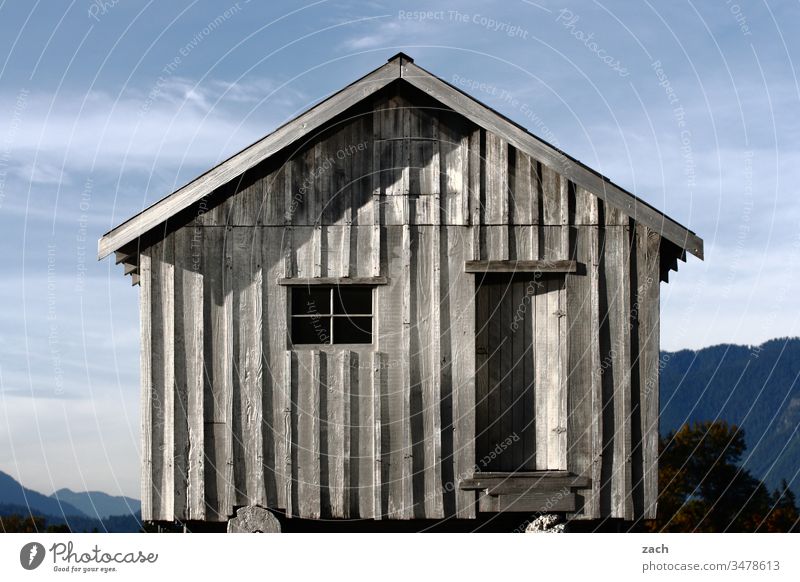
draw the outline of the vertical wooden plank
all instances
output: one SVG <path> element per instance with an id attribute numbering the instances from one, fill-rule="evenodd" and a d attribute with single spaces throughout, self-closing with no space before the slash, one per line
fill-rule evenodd
<path id="1" fill-rule="evenodd" d="M 187 407 L 187 392 L 186 383 L 182 377 L 186 368 L 184 355 L 186 336 L 175 332 L 179 329 L 176 324 L 182 322 L 182 313 L 183 309 L 181 280 L 176 268 L 178 254 L 181 250 L 176 232 L 164 239 L 166 244 L 164 261 L 162 265 L 163 277 L 167 284 L 162 290 L 164 294 L 165 335 L 168 344 L 165 351 L 165 370 L 168 411 L 171 426 L 166 443 L 171 449 L 164 448 L 165 464 L 172 465 L 165 487 L 171 487 L 167 494 L 170 499 L 171 509 L 167 512 L 175 519 L 187 519 L 187 466 L 188 444 Z"/>
<path id="2" fill-rule="evenodd" d="M 482 205 L 482 198 L 481 169 L 482 165 L 481 152 L 481 135 L 483 130 L 479 128 L 474 128 L 469 136 L 469 156 L 468 183 L 470 203 L 470 219 L 472 239 L 472 256 L 471 260 L 479 260 L 482 258 L 481 251 L 481 228 L 483 212 Z"/>
<path id="3" fill-rule="evenodd" d="M 343 152 L 352 151 L 343 164 L 343 184 L 337 195 L 340 199 L 340 205 L 343 209 L 340 222 L 343 226 L 340 250 L 338 271 L 328 271 L 337 272 L 340 277 L 350 277 L 350 272 L 352 237 L 351 231 L 354 218 L 360 210 L 355 207 L 356 198 L 353 194 L 354 184 L 361 172 L 356 170 L 359 166 L 360 156 L 357 149 L 359 123 L 353 122 L 348 124 L 343 134 Z"/>
<path id="4" fill-rule="evenodd" d="M 599 518 L 601 514 L 601 505 L 603 438 L 604 426 L 602 377 L 600 349 L 600 321 L 601 317 L 599 300 L 600 278 L 600 257 L 599 226 L 592 226 L 588 228 L 589 244 L 589 257 L 587 264 L 589 283 L 589 344 L 591 401 L 592 414 L 591 423 L 592 463 L 591 467 L 592 487 L 585 511 L 589 518 Z M 597 224 L 598 209 L 597 200 L 593 199 L 591 214 Z"/>
<path id="5" fill-rule="evenodd" d="M 373 117 L 372 139 L 371 143 L 372 153 L 371 165 L 372 197 L 372 207 L 373 211 L 372 226 L 371 265 L 371 274 L 379 277 L 381 268 L 381 230 L 384 198 L 381 193 L 381 157 L 380 126 L 380 102 L 375 105 Z"/>
<path id="6" fill-rule="evenodd" d="M 351 468 L 352 460 L 352 446 L 351 442 L 352 420 L 351 404 L 353 385 L 353 376 L 358 384 L 358 369 L 353 352 L 347 351 L 343 353 L 342 369 L 343 375 L 341 398 L 342 402 L 341 409 L 341 444 L 342 500 L 342 517 L 346 518 L 350 517 Z"/>
<path id="7" fill-rule="evenodd" d="M 337 152 L 342 152 L 343 136 L 347 129 L 346 125 L 338 124 L 331 132 L 319 137 L 315 144 L 315 194 L 317 210 L 314 223 L 326 226 L 343 225 L 343 207 L 341 193 L 338 187 L 340 179 L 336 176 L 342 173 L 342 160 L 337 158 Z"/>
<path id="8" fill-rule="evenodd" d="M 438 140 L 413 140 L 407 140 L 409 170 L 408 175 L 408 219 L 411 224 L 420 225 L 430 225 L 439 223 L 441 211 L 441 194 L 440 190 L 441 176 L 439 145 Z M 438 138 L 438 123 L 434 117 L 430 131 Z"/>
<path id="9" fill-rule="evenodd" d="M 221 333 L 215 342 L 217 363 L 215 370 L 220 370 L 223 374 L 215 379 L 221 387 L 221 425 L 225 436 L 218 435 L 219 444 L 224 452 L 224 472 L 222 476 L 223 494 L 221 501 L 221 517 L 232 516 L 236 498 L 234 471 L 233 434 L 233 364 L 234 360 L 233 341 L 233 229 L 226 226 L 224 247 L 225 251 L 222 279 L 223 287 L 223 307 L 217 312 L 218 324 Z"/>
<path id="10" fill-rule="evenodd" d="M 174 521 L 175 481 L 174 468 L 175 442 L 175 373 L 174 350 L 174 254 L 173 237 L 167 237 L 157 245 L 153 256 L 157 266 L 157 273 L 153 271 L 154 288 L 152 298 L 154 299 L 151 324 L 153 336 L 153 377 L 155 401 L 162 405 L 156 412 L 157 417 L 156 432 L 160 432 L 159 439 L 159 458 L 157 464 L 154 459 L 154 479 L 159 479 L 159 505 L 158 520 Z"/>
<path id="11" fill-rule="evenodd" d="M 511 223 L 515 225 L 534 225 L 534 207 L 536 203 L 535 191 L 536 185 L 532 175 L 531 158 L 526 154 L 514 148 L 513 176 L 510 177 L 512 205 L 510 213 Z"/>
<path id="12" fill-rule="evenodd" d="M 489 330 L 490 300 L 489 287 L 478 287 L 475 296 L 476 306 L 475 310 L 476 356 L 475 370 L 476 392 L 475 420 L 476 426 L 476 458 L 480 464 L 489 451 L 489 396 L 490 390 L 489 367 L 490 363 L 489 352 Z M 479 275 L 475 275 L 480 282 Z"/>
<path id="13" fill-rule="evenodd" d="M 562 451 L 560 445 L 562 440 L 561 433 L 566 430 L 561 425 L 562 418 L 560 414 L 561 378 L 561 365 L 560 358 L 561 350 L 560 335 L 559 314 L 560 280 L 551 277 L 547 282 L 547 353 L 547 384 L 548 388 L 547 413 L 547 430 L 548 437 L 547 456 L 547 468 L 555 470 L 564 469 L 566 464 L 562 464 Z"/>
<path id="14" fill-rule="evenodd" d="M 468 168 L 469 145 L 468 136 L 462 133 L 462 126 L 456 116 L 440 113 L 439 140 L 441 171 L 441 195 L 443 200 L 442 204 L 444 216 L 443 223 L 454 225 L 468 225 L 469 209 Z"/>
<path id="15" fill-rule="evenodd" d="M 559 193 L 560 227 L 559 256 L 566 258 L 569 256 L 569 239 L 570 231 L 568 227 L 570 220 L 570 188 L 574 188 L 566 177 L 567 176 L 559 175 Z"/>
<path id="16" fill-rule="evenodd" d="M 548 322 L 547 311 L 547 286 L 546 281 L 542 281 L 543 287 L 538 289 L 532 299 L 532 310 L 534 317 L 534 362 L 535 384 L 534 400 L 535 420 L 535 468 L 541 470 L 547 469 L 548 457 L 548 449 L 547 445 L 549 437 L 547 424 L 548 392 L 547 326 Z"/>
<path id="17" fill-rule="evenodd" d="M 285 234 L 284 239 L 286 243 L 282 245 L 283 255 L 283 265 L 284 277 L 290 277 L 294 276 L 294 252 L 292 223 L 294 223 L 297 212 L 298 201 L 299 195 L 295 195 L 293 188 L 295 169 L 295 163 L 291 158 L 285 162 L 283 175 L 284 179 L 285 211 Z"/>
<path id="18" fill-rule="evenodd" d="M 396 441 L 400 447 L 402 468 L 395 496 L 390 497 L 390 516 L 402 519 L 410 519 L 413 515 L 413 468 L 412 461 L 410 392 L 411 388 L 411 287 L 413 283 L 411 269 L 411 242 L 412 234 L 410 225 L 406 224 L 402 226 L 402 256 L 403 288 L 402 313 L 402 342 L 401 365 L 402 381 L 399 414 L 401 421 L 402 431 L 401 438 Z"/>
<path id="19" fill-rule="evenodd" d="M 567 469 L 573 473 L 591 477 L 594 463 L 593 433 L 596 420 L 593 408 L 595 374 L 592 354 L 596 352 L 599 338 L 592 336 L 593 318 L 592 283 L 596 277 L 596 267 L 591 250 L 596 237 L 595 227 L 585 226 L 591 214 L 596 212 L 596 199 L 592 196 L 583 196 L 579 194 L 576 199 L 575 258 L 587 271 L 566 275 L 566 281 L 568 338 L 567 359 L 567 394 L 569 414 L 567 418 L 568 440 Z M 584 502 L 580 517 L 589 518 L 599 517 L 599 511 L 591 489 L 578 491 Z"/>
<path id="20" fill-rule="evenodd" d="M 630 386 L 630 337 L 629 246 L 629 228 L 624 226 L 606 226 L 605 228 L 605 271 L 608 332 L 611 342 L 607 356 L 611 362 L 611 368 L 605 370 L 605 381 L 609 382 L 613 401 L 613 431 L 606 430 L 606 435 L 612 435 L 611 496 L 611 516 L 627 519 L 632 519 L 631 475 Z M 607 207 L 607 220 L 613 225 L 618 218 L 615 210 Z"/>
<path id="21" fill-rule="evenodd" d="M 516 251 L 513 255 L 519 260 L 534 260 L 538 258 L 538 229 L 533 227 L 538 221 L 537 209 L 538 205 L 538 193 L 537 178 L 535 174 L 535 163 L 524 153 L 514 149 L 515 153 L 511 198 L 513 198 L 511 221 L 515 228 Z"/>
<path id="22" fill-rule="evenodd" d="M 204 515 L 203 484 L 203 427 L 202 312 L 202 279 L 199 266 L 202 256 L 202 228 L 188 227 L 176 231 L 173 235 L 175 242 L 175 308 L 174 312 L 175 346 L 174 366 L 176 399 L 175 410 L 175 510 L 177 519 L 202 519 Z"/>
<path id="23" fill-rule="evenodd" d="M 495 225 L 505 225 L 509 223 L 508 176 L 508 144 L 499 136 L 491 132 L 486 132 L 486 195 L 485 206 L 486 224 Z"/>
<path id="24" fill-rule="evenodd" d="M 321 354 L 319 350 L 298 351 L 298 378 L 295 390 L 298 399 L 297 414 L 297 465 L 296 469 L 297 479 L 297 488 L 298 514 L 301 518 L 316 519 L 321 518 L 320 473 L 320 392 L 327 389 L 327 371 L 321 364 Z"/>
<path id="25" fill-rule="evenodd" d="M 557 346 L 558 363 L 556 368 L 558 376 L 556 383 L 557 394 L 556 411 L 557 422 L 555 438 L 556 448 L 555 454 L 558 468 L 562 470 L 567 470 L 568 439 L 568 419 L 569 415 L 568 402 L 568 337 L 569 313 L 566 292 L 566 285 L 563 279 L 553 279 L 556 286 L 557 303 L 558 307 L 557 312 L 558 333 Z"/>
<path id="26" fill-rule="evenodd" d="M 375 493 L 380 496 L 377 516 L 391 517 L 402 508 L 403 451 L 403 400 L 406 393 L 404 386 L 406 379 L 403 356 L 405 350 L 403 301 L 408 295 L 406 288 L 403 256 L 404 232 L 408 227 L 386 225 L 383 229 L 384 240 L 380 243 L 386 247 L 383 266 L 390 284 L 377 288 L 378 304 L 377 318 L 378 344 L 375 349 L 384 354 L 384 366 L 375 381 L 380 380 L 382 384 L 374 386 L 379 415 L 381 426 L 379 442 L 381 455 L 378 459 L 380 474 L 375 476 L 383 489 Z"/>
<path id="27" fill-rule="evenodd" d="M 630 270 L 631 234 L 630 227 L 624 226 L 621 233 L 621 251 L 620 255 L 622 282 L 621 288 L 619 321 L 620 355 L 621 365 L 620 390 L 622 394 L 622 410 L 620 416 L 623 432 L 622 437 L 622 455 L 620 459 L 623 463 L 623 484 L 624 492 L 623 503 L 624 519 L 633 520 L 632 450 L 632 430 L 631 426 L 632 418 L 631 379 L 632 362 L 631 355 L 631 296 L 630 285 L 631 277 Z"/>
<path id="28" fill-rule="evenodd" d="M 204 233 L 204 260 L 202 265 L 205 303 L 203 316 L 204 326 L 204 363 L 206 367 L 204 394 L 204 432 L 206 455 L 205 471 L 206 499 L 206 519 L 213 521 L 226 520 L 233 508 L 233 463 L 231 443 L 232 371 L 232 343 L 231 258 L 226 240 L 228 227 L 207 227 Z"/>
<path id="29" fill-rule="evenodd" d="M 497 416 L 498 429 L 494 441 L 495 446 L 504 441 L 513 434 L 513 403 L 514 334 L 510 333 L 514 307 L 513 284 L 509 281 L 497 286 L 499 294 L 496 305 L 498 312 L 494 317 L 499 319 L 496 336 L 496 343 L 499 347 L 500 353 L 500 368 L 498 380 L 498 386 L 494 388 L 500 395 L 500 404 Z M 503 451 L 496 460 L 504 467 L 513 466 L 513 450 L 503 449 Z"/>
<path id="30" fill-rule="evenodd" d="M 544 225 L 553 226 L 562 224 L 561 203 L 561 194 L 560 175 L 553 169 L 541 163 L 541 169 L 542 207 L 542 216 Z"/>
<path id="31" fill-rule="evenodd" d="M 182 288 L 183 312 L 183 330 L 186 359 L 185 375 L 187 388 L 187 408 L 189 439 L 188 466 L 188 518 L 195 520 L 205 519 L 205 486 L 204 481 L 205 467 L 204 432 L 204 328 L 203 323 L 204 301 L 202 266 L 203 256 L 203 228 L 197 228 L 187 232 L 193 232 L 187 246 L 183 244 L 181 254 L 183 258 L 189 257 L 189 266 L 183 270 Z"/>
<path id="32" fill-rule="evenodd" d="M 319 277 L 323 276 L 324 270 L 325 254 L 324 250 L 325 244 L 325 234 L 323 230 L 325 228 L 321 225 L 315 224 L 312 233 L 312 245 L 313 253 L 312 276 L 315 277 Z"/>
<path id="33" fill-rule="evenodd" d="M 643 478 L 643 519 L 656 519 L 658 492 L 658 448 L 660 327 L 659 310 L 660 298 L 659 255 L 660 237 L 657 232 L 638 224 L 639 246 L 640 251 L 636 266 L 639 270 L 638 282 L 640 291 L 638 309 L 639 325 L 640 389 Z"/>
<path id="34" fill-rule="evenodd" d="M 333 384 L 328 391 L 327 411 L 328 415 L 327 446 L 327 457 L 322 460 L 328 464 L 328 477 L 331 517 L 342 518 L 349 516 L 348 482 L 349 478 L 349 413 L 350 399 L 351 361 L 353 355 L 351 351 L 345 350 L 335 355 L 335 367 L 333 371 Z"/>
<path id="35" fill-rule="evenodd" d="M 523 447 L 522 436 L 525 415 L 523 407 L 524 363 L 526 352 L 524 332 L 517 324 L 517 316 L 523 304 L 524 282 L 512 282 L 509 321 L 507 332 L 512 339 L 512 354 L 511 384 L 512 388 L 511 411 L 511 430 L 508 436 L 519 437 L 511 446 L 509 451 L 512 455 L 512 465 L 516 471 L 524 469 Z"/>
<path id="36" fill-rule="evenodd" d="M 500 434 L 502 409 L 502 381 L 504 342 L 506 338 L 500 326 L 501 318 L 500 311 L 502 304 L 502 293 L 505 289 L 500 285 L 490 283 L 487 287 L 488 297 L 488 361 L 487 424 L 488 440 L 486 454 L 493 450 L 501 438 Z M 488 467 L 483 467 L 484 470 L 497 470 L 496 464 L 500 462 L 492 455 L 488 455 L 490 463 Z"/>
<path id="37" fill-rule="evenodd" d="M 527 351 L 523 360 L 524 386 L 524 397 L 521 404 L 527 413 L 523 415 L 526 423 L 522 435 L 522 446 L 524 453 L 525 468 L 536 470 L 536 416 L 535 399 L 536 377 L 534 365 L 535 351 L 535 298 L 538 287 L 542 285 L 541 277 L 537 276 L 527 283 L 525 289 L 522 310 L 518 324 L 523 334 L 525 347 Z"/>
<path id="38" fill-rule="evenodd" d="M 282 419 L 285 438 L 283 450 L 284 476 L 283 480 L 286 517 L 290 518 L 294 515 L 296 510 L 293 504 L 293 490 L 294 472 L 292 451 L 295 439 L 292 429 L 292 421 L 295 406 L 292 400 L 292 384 L 298 380 L 293 373 L 293 355 L 291 350 L 286 350 L 284 361 L 284 374 L 285 384 L 283 390 L 283 401 L 284 405 Z"/>
<path id="39" fill-rule="evenodd" d="M 425 189 L 430 189 L 430 194 L 432 198 L 432 203 L 428 203 L 428 209 L 427 214 L 430 219 L 429 224 L 438 225 L 442 223 L 442 200 L 441 181 L 440 177 L 442 168 L 441 163 L 439 141 L 440 124 L 438 116 L 433 116 L 432 121 L 432 147 L 431 158 L 427 165 L 426 180 L 429 184 Z"/>
<path id="40" fill-rule="evenodd" d="M 287 327 L 287 290 L 277 285 L 277 280 L 285 274 L 284 251 L 286 244 L 284 227 L 263 227 L 261 231 L 261 259 L 262 269 L 261 292 L 262 313 L 261 334 L 263 364 L 262 369 L 262 423 L 265 492 L 269 506 L 286 509 L 286 480 L 291 480 L 291 474 L 285 475 L 287 445 L 284 417 L 289 406 L 290 393 L 285 392 L 286 382 L 284 373 L 289 371 L 286 367 Z"/>
<path id="41" fill-rule="evenodd" d="M 152 372 L 152 327 L 151 316 L 152 294 L 151 254 L 153 246 L 141 252 L 139 259 L 140 287 L 140 339 L 141 343 L 140 360 L 141 403 L 141 473 L 140 480 L 142 519 L 148 521 L 153 520 L 155 516 L 153 500 L 154 486 L 152 475 L 153 467 L 153 398 L 154 394 Z"/>
<path id="42" fill-rule="evenodd" d="M 383 452 L 381 447 L 382 439 L 381 389 L 383 382 L 384 367 L 382 353 L 375 351 L 372 355 L 372 372 L 371 401 L 373 425 L 372 436 L 372 457 L 373 461 L 372 482 L 372 519 L 379 520 L 383 518 L 382 502 L 382 480 Z"/>
<path id="43" fill-rule="evenodd" d="M 261 221 L 255 224 L 262 224 L 266 226 L 277 226 L 285 224 L 286 210 L 286 194 L 284 188 L 285 179 L 284 174 L 285 169 L 282 164 L 270 169 L 270 171 L 264 178 L 260 180 L 261 186 L 261 199 L 259 215 Z"/>
<path id="44" fill-rule="evenodd" d="M 417 275 L 417 286 L 424 289 L 424 294 L 418 291 L 418 329 L 422 332 L 428 327 L 428 332 L 424 337 L 420 337 L 419 345 L 423 347 L 424 353 L 419 355 L 425 360 L 422 379 L 423 413 L 425 448 L 424 466 L 425 470 L 425 518 L 444 518 L 443 504 L 441 418 L 441 344 L 442 340 L 441 319 L 441 265 L 440 261 L 441 239 L 439 226 L 421 228 L 420 233 L 425 232 L 427 236 L 420 236 L 419 257 L 429 259 L 430 272 L 426 274 L 421 268 Z M 422 319 L 429 319 L 428 325 L 424 327 Z"/>
<path id="45" fill-rule="evenodd" d="M 411 176 L 411 145 L 410 140 L 402 139 L 390 139 L 378 142 L 381 154 L 379 158 L 384 224 L 399 225 L 417 223 L 416 216 L 412 216 L 410 212 Z M 416 198 L 420 192 L 414 192 Z"/>
<path id="46" fill-rule="evenodd" d="M 507 260 L 509 256 L 509 200 L 508 177 L 508 145 L 506 141 L 492 132 L 486 132 L 486 195 L 485 199 L 486 211 L 486 223 L 496 228 L 487 229 L 487 244 L 492 260 Z"/>
<path id="47" fill-rule="evenodd" d="M 476 360 L 476 294 L 474 276 L 464 272 L 463 264 L 472 252 L 471 247 L 472 240 L 470 227 L 447 227 L 447 246 L 443 245 L 442 252 L 447 254 L 442 258 L 442 266 L 447 269 L 448 284 L 444 291 L 449 293 L 450 305 L 449 321 L 452 347 L 450 368 L 454 405 L 453 420 L 453 471 L 456 488 L 456 516 L 468 520 L 475 517 L 475 492 L 464 491 L 457 487 L 459 480 L 472 476 L 476 461 L 476 413 L 480 408 L 475 404 L 481 390 L 476 390 L 476 382 L 480 376 L 480 366 Z M 485 381 L 482 389 L 485 393 Z"/>
<path id="48" fill-rule="evenodd" d="M 242 434 L 237 436 L 243 445 L 244 454 L 243 481 L 245 495 L 241 496 L 248 504 L 267 505 L 267 500 L 264 473 L 263 400 L 263 321 L 262 288 L 263 284 L 262 263 L 262 228 L 250 229 L 236 229 L 234 236 L 234 291 L 238 300 L 238 311 L 235 315 L 238 324 L 237 335 L 238 345 L 236 350 L 239 405 L 239 412 L 241 416 Z"/>

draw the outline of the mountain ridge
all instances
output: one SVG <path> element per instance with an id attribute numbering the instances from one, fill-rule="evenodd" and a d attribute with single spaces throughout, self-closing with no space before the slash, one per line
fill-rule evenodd
<path id="1" fill-rule="evenodd" d="M 90 517 L 103 520 L 111 516 L 133 514 L 141 510 L 141 504 L 139 500 L 124 496 L 113 496 L 101 491 L 94 491 L 76 492 L 65 487 L 54 492 L 50 497 L 63 501 L 77 508 Z"/>
<path id="2" fill-rule="evenodd" d="M 27 507 L 38 512 L 52 516 L 63 517 L 71 516 L 84 517 L 89 517 L 80 510 L 69 503 L 58 500 L 25 487 L 8 474 L 0 471 L 0 503 L 17 506 Z"/>

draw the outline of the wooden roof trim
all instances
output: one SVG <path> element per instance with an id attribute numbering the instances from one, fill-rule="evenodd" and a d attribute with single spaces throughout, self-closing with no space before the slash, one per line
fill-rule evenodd
<path id="1" fill-rule="evenodd" d="M 535 136 L 522 127 L 455 87 L 409 61 L 403 61 L 401 65 L 401 75 L 403 79 L 445 105 L 469 119 L 474 123 L 501 136 L 513 146 L 539 160 L 567 177 L 576 184 L 588 190 L 613 206 L 617 207 L 635 220 L 649 227 L 680 247 L 699 258 L 703 258 L 703 241 L 689 230 L 579 161 L 569 156 L 557 148 Z"/>
<path id="2" fill-rule="evenodd" d="M 206 195 L 287 146 L 310 133 L 349 108 L 400 77 L 400 64 L 405 56 L 400 53 L 385 64 L 280 127 L 270 134 L 234 155 L 187 184 L 116 227 L 104 235 L 98 243 L 98 259 L 102 259 L 202 198 Z"/>

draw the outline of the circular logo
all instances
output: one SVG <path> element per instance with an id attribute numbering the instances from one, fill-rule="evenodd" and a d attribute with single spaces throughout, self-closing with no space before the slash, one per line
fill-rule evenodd
<path id="1" fill-rule="evenodd" d="M 43 545 L 37 542 L 30 542 L 23 546 L 20 552 L 20 562 L 23 568 L 27 570 L 33 570 L 40 566 L 45 557 L 45 549 Z"/>

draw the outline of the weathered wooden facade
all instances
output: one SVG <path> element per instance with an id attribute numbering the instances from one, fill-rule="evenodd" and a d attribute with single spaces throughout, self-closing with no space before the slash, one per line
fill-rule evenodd
<path id="1" fill-rule="evenodd" d="M 621 188 L 414 64 L 402 53 L 389 62 L 103 236 L 99 246 L 100 258 L 112 253 L 141 286 L 142 510 L 144 520 L 228 520 L 239 506 L 259 505 L 291 517 L 394 519 L 475 518 L 479 511 L 563 512 L 576 519 L 654 518 L 657 495 L 659 286 L 688 252 L 702 258 L 701 239 Z"/>

